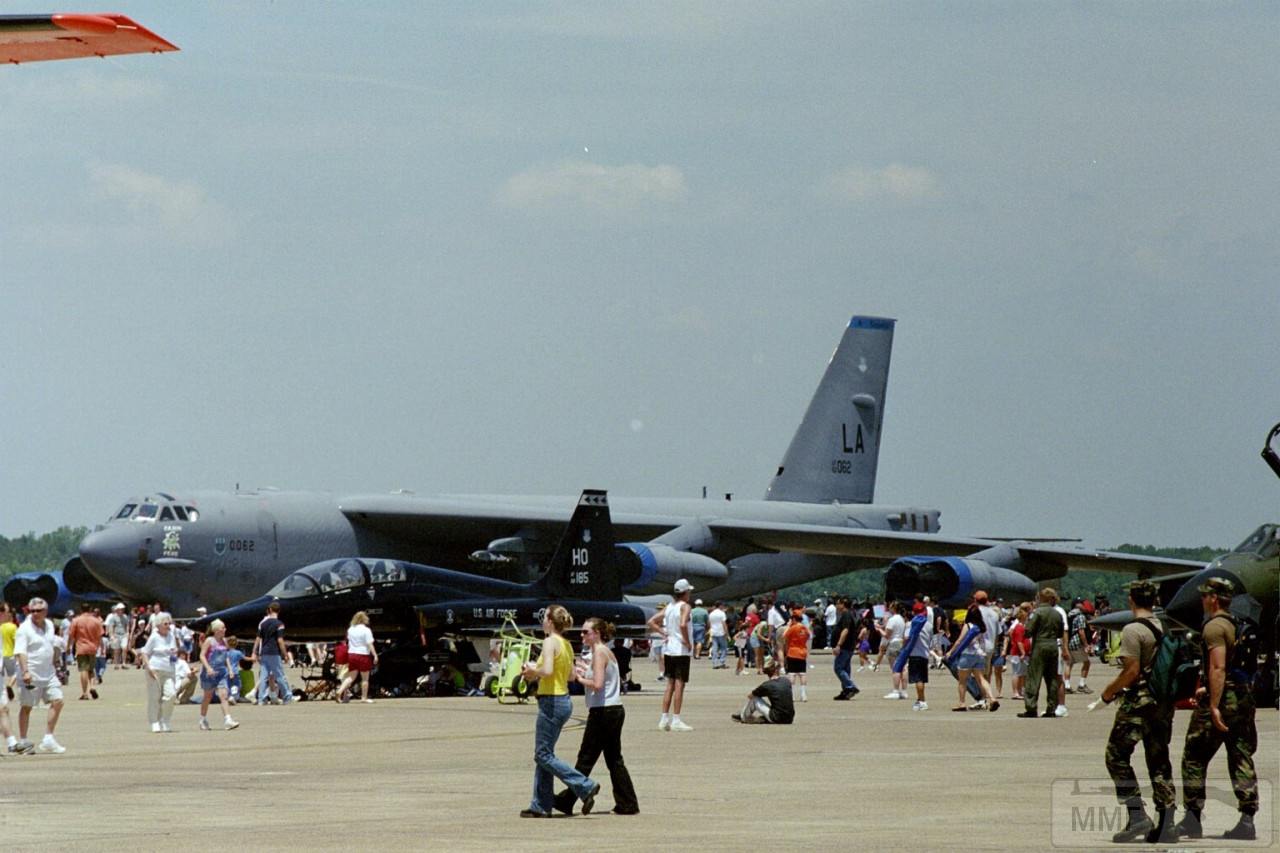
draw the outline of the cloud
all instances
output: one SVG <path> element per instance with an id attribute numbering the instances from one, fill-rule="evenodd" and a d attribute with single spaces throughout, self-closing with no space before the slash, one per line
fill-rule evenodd
<path id="1" fill-rule="evenodd" d="M 157 227 L 171 237 L 178 237 L 200 244 L 218 243 L 228 238 L 233 230 L 230 218 L 222 206 L 208 198 L 204 189 L 195 182 L 183 180 L 171 180 L 120 164 L 94 164 L 89 167 L 90 178 L 99 195 L 109 201 L 123 204 L 124 208 L 135 215 L 135 224 L 145 230 Z"/>
<path id="2" fill-rule="evenodd" d="M 924 167 L 892 163 L 880 169 L 869 169 L 861 167 L 849 167 L 827 177 L 818 188 L 819 195 L 834 200 L 853 203 L 883 200 L 909 203 L 920 201 L 939 194 L 938 179 L 932 171 Z"/>
<path id="3" fill-rule="evenodd" d="M 603 212 L 632 210 L 648 205 L 678 203 L 689 194 L 684 176 L 679 168 L 669 165 L 646 166 L 641 164 L 610 166 L 581 161 L 563 161 L 554 165 L 531 168 L 508 179 L 498 193 L 498 203 L 506 208 L 532 210 L 553 207 L 580 207 Z"/>

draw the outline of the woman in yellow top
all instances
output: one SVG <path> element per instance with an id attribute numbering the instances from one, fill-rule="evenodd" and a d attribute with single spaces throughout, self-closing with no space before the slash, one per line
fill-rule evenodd
<path id="1" fill-rule="evenodd" d="M 589 814 L 594 805 L 594 798 L 602 787 L 554 755 L 554 749 L 562 729 L 572 714 L 572 703 L 567 689 L 573 667 L 573 654 L 571 646 L 561 634 L 573 626 L 573 618 L 563 606 L 551 605 L 547 609 L 542 625 L 545 637 L 537 663 L 527 663 L 523 669 L 524 680 L 538 682 L 537 698 L 539 711 L 535 729 L 535 769 L 532 801 L 530 807 L 519 814 L 523 818 L 550 818 L 554 802 L 553 778 L 558 777 L 582 800 L 582 815 Z"/>

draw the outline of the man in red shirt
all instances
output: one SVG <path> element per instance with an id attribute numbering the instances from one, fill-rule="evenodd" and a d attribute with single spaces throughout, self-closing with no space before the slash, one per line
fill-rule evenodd
<path id="1" fill-rule="evenodd" d="M 91 604 L 81 604 L 80 613 L 72 621 L 69 633 L 69 643 L 73 645 L 81 687 L 81 700 L 98 699 L 98 692 L 90 686 L 93 677 L 97 653 L 104 634 L 103 622 L 92 611 Z"/>

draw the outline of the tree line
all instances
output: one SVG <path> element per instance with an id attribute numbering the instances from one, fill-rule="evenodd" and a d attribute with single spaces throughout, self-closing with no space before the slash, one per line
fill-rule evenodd
<path id="1" fill-rule="evenodd" d="M 15 574 L 34 571 L 46 571 L 63 568 L 66 561 L 77 554 L 78 544 L 89 531 L 87 527 L 69 527 L 63 526 L 54 531 L 38 535 L 29 533 L 11 539 L 0 536 L 0 579 L 6 579 Z"/>

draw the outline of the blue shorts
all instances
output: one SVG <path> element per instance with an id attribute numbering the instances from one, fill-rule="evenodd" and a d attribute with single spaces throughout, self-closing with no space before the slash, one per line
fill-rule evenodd
<path id="1" fill-rule="evenodd" d="M 974 670 L 985 671 L 987 660 L 985 655 L 966 651 L 960 655 L 955 664 L 957 670 Z"/>
<path id="2" fill-rule="evenodd" d="M 223 670 L 215 670 L 213 677 L 209 677 L 202 668 L 200 675 L 200 682 L 202 690 L 215 690 L 220 686 L 230 689 L 229 680 L 227 672 Z"/>

